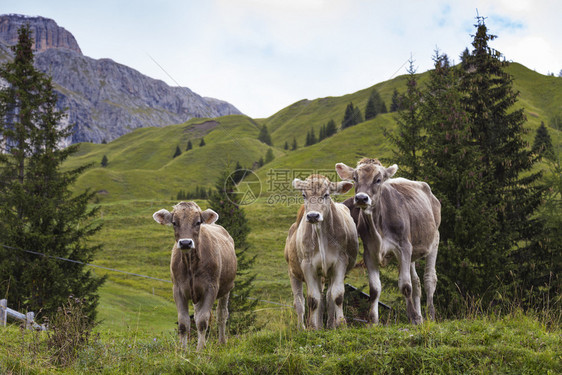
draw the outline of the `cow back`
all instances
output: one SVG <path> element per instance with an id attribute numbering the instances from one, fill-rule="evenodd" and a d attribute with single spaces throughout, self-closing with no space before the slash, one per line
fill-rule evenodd
<path id="1" fill-rule="evenodd" d="M 416 254 L 416 249 L 427 249 L 438 235 L 438 229 L 440 222 L 440 202 L 432 195 L 429 185 L 423 182 L 413 181 L 401 178 L 389 180 L 383 184 L 376 219 L 376 224 L 383 237 L 392 237 L 398 242 L 408 238 L 413 247 L 413 259 L 426 254 Z"/>

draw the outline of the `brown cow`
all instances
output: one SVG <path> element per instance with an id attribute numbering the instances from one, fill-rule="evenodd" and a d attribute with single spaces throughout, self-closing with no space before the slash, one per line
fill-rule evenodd
<path id="1" fill-rule="evenodd" d="M 426 257 L 424 280 L 429 316 L 433 320 L 435 316 L 433 297 L 437 281 L 435 268 L 439 239 L 438 228 L 441 220 L 440 203 L 432 193 L 428 183 L 398 178 L 391 179 L 398 167 L 394 165 L 388 168 L 383 167 L 377 159 L 363 159 L 359 161 L 356 169 L 341 163 L 336 164 L 336 171 L 343 180 L 355 180 L 356 195 L 344 203 L 353 210 L 352 215 L 356 221 L 359 233 L 364 243 L 364 259 L 368 270 L 371 302 L 369 313 L 369 320 L 374 323 L 378 323 L 378 302 L 381 291 L 379 268 L 385 266 L 393 255 L 399 262 L 399 274 L 398 287 L 406 299 L 407 313 L 410 323 L 417 324 L 422 322 L 420 301 L 421 293 L 420 280 L 415 269 L 415 260 Z"/>
<path id="2" fill-rule="evenodd" d="M 323 326 L 322 318 L 324 305 L 322 299 L 323 279 L 327 280 L 328 288 L 326 294 L 328 313 L 327 327 L 332 328 L 345 323 L 342 306 L 344 294 L 344 276 L 355 264 L 358 248 L 358 239 L 356 227 L 347 207 L 340 203 L 331 201 L 330 194 L 341 194 L 351 189 L 353 184 L 349 182 L 330 182 L 326 177 L 319 175 L 311 175 L 304 181 L 297 179 L 293 180 L 293 187 L 303 192 L 304 204 L 299 211 L 297 220 L 290 228 L 285 247 L 285 258 L 289 266 L 289 275 L 294 298 L 294 304 L 298 319 L 299 328 L 304 328 L 304 312 L 303 281 L 307 286 L 307 303 L 309 311 L 308 324 L 310 328 L 317 329 Z"/>
<path id="3" fill-rule="evenodd" d="M 228 313 L 227 306 L 230 292 L 233 288 L 237 265 L 233 239 L 223 227 L 214 223 L 218 218 L 218 214 L 209 208 L 203 212 L 195 202 L 181 202 L 176 205 L 171 213 L 164 209 L 160 210 L 153 214 L 154 220 L 163 225 L 173 225 L 175 234 L 175 243 L 172 251 L 170 267 L 173 286 L 173 294 L 178 312 L 178 330 L 181 344 L 184 349 L 187 345 L 187 336 L 190 330 L 189 300 L 193 301 L 195 313 L 194 317 L 198 333 L 198 341 L 197 350 L 204 349 L 206 341 L 206 333 L 214 301 L 218 298 L 217 317 L 219 332 L 219 342 L 225 343 L 225 330 Z"/>

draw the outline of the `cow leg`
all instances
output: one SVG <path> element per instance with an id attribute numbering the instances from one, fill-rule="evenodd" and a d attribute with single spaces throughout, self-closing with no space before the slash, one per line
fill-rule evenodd
<path id="1" fill-rule="evenodd" d="M 297 315 L 298 323 L 298 328 L 305 330 L 304 319 L 304 313 L 305 309 L 304 306 L 303 285 L 302 281 L 293 276 L 289 270 L 289 276 L 294 299 L 294 307 Z"/>
<path id="2" fill-rule="evenodd" d="M 347 263 L 342 261 L 335 264 L 334 274 L 331 280 L 331 284 L 329 290 L 330 293 L 326 296 L 330 299 L 327 302 L 333 306 L 333 311 L 332 315 L 334 320 L 330 328 L 339 326 L 346 323 L 346 321 L 343 312 L 343 304 L 345 288 L 344 284 L 344 280 Z"/>
<path id="3" fill-rule="evenodd" d="M 219 337 L 219 343 L 226 344 L 226 326 L 227 320 L 229 316 L 228 307 L 229 296 L 230 292 L 218 299 L 217 310 L 217 317 Z"/>
<path id="4" fill-rule="evenodd" d="M 173 294 L 174 300 L 176 304 L 178 315 L 178 331 L 180 342 L 182 349 L 185 349 L 187 346 L 187 339 L 190 332 L 189 302 L 184 293 L 182 292 L 180 287 L 174 284 L 173 289 Z"/>
<path id="5" fill-rule="evenodd" d="M 411 273 L 411 259 L 412 247 L 409 242 L 402 245 L 401 247 L 399 263 L 399 273 L 398 286 L 406 301 L 407 316 L 412 324 L 421 324 L 421 315 L 418 315 L 414 307 L 412 286 Z"/>
<path id="6" fill-rule="evenodd" d="M 412 289 L 413 296 L 412 294 L 414 304 L 414 308 L 416 312 L 420 317 L 422 316 L 421 309 L 421 286 L 420 279 L 416 271 L 415 262 L 412 262 L 410 266 L 410 270 L 412 282 L 412 286 L 413 290 Z"/>
<path id="7" fill-rule="evenodd" d="M 332 296 L 332 279 L 331 279 L 329 280 L 328 281 L 328 287 L 326 293 L 326 302 L 325 300 L 327 307 L 327 327 L 330 328 L 334 328 L 336 324 L 335 323 L 335 305 Z"/>
<path id="8" fill-rule="evenodd" d="M 424 285 L 427 301 L 427 309 L 429 316 L 431 320 L 435 320 L 435 311 L 433 302 L 433 298 L 436 287 L 437 282 L 437 278 L 435 266 L 436 266 L 437 248 L 437 244 L 435 244 L 434 249 L 426 258 L 426 262 L 424 276 Z"/>
<path id="9" fill-rule="evenodd" d="M 368 274 L 370 294 L 370 306 L 368 315 L 368 319 L 369 323 L 375 324 L 379 324 L 379 313 L 378 308 L 379 300 L 382 289 L 380 278 L 380 271 L 378 262 L 365 245 L 364 250 L 364 259 Z"/>
<path id="10" fill-rule="evenodd" d="M 322 299 L 322 280 L 317 274 L 314 268 L 310 264 L 304 263 L 302 268 L 307 286 L 308 323 L 308 326 L 313 329 L 317 329 L 322 328 L 323 324 L 322 321 L 324 305 Z"/>
<path id="11" fill-rule="evenodd" d="M 206 344 L 206 334 L 211 314 L 213 304 L 216 297 L 216 290 L 213 294 L 213 290 L 214 289 L 210 288 L 201 299 L 195 306 L 195 321 L 198 333 L 198 338 L 197 351 L 204 349 Z"/>

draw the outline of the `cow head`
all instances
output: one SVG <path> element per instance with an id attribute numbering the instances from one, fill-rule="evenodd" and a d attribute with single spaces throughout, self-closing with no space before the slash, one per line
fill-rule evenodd
<path id="1" fill-rule="evenodd" d="M 199 241 L 199 235 L 201 224 L 211 224 L 218 220 L 218 214 L 210 208 L 202 212 L 200 208 L 195 202 L 181 202 L 174 206 L 172 212 L 162 209 L 154 213 L 153 217 L 155 221 L 163 225 L 173 225 L 177 247 L 185 252 L 198 247 Z"/>
<path id="2" fill-rule="evenodd" d="M 398 168 L 396 164 L 386 168 L 376 159 L 371 159 L 365 158 L 359 161 L 355 169 L 342 163 L 336 163 L 336 170 L 339 176 L 344 180 L 353 180 L 355 183 L 355 190 L 356 194 L 354 198 L 354 204 L 362 209 L 367 213 L 371 212 L 374 205 L 378 202 L 380 197 L 381 187 L 384 182 L 395 174 Z"/>
<path id="3" fill-rule="evenodd" d="M 352 188 L 353 184 L 347 181 L 343 181 L 338 183 L 332 182 L 326 177 L 321 175 L 313 174 L 308 177 L 304 181 L 297 178 L 293 181 L 293 187 L 296 189 L 301 191 L 304 199 L 306 221 L 315 224 L 322 221 L 329 212 L 331 204 L 330 194 L 344 194 Z"/>

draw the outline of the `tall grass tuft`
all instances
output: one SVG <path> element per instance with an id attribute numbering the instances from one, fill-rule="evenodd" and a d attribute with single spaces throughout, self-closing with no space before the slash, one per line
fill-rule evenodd
<path id="1" fill-rule="evenodd" d="M 51 351 L 51 357 L 54 364 L 65 367 L 71 365 L 78 356 L 81 351 L 89 345 L 93 337 L 92 333 L 95 323 L 89 319 L 84 310 L 84 300 L 70 296 L 66 304 L 58 308 L 57 312 L 51 320 L 45 319 L 49 329 L 47 333 L 47 346 Z"/>

